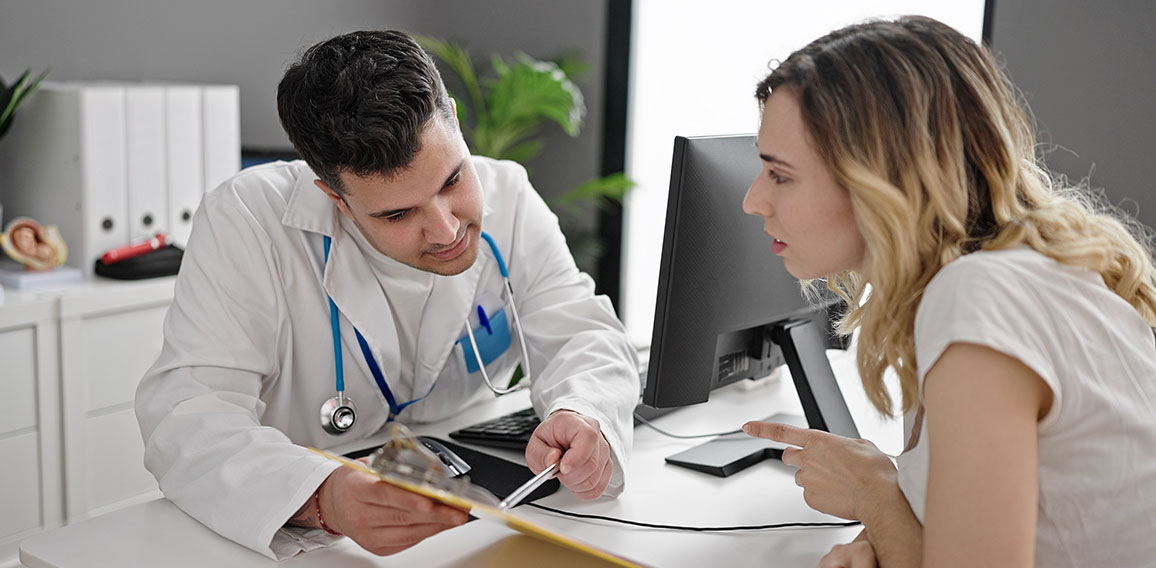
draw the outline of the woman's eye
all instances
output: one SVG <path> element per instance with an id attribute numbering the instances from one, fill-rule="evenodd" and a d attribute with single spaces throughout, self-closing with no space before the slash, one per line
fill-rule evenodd
<path id="1" fill-rule="evenodd" d="M 785 183 L 790 180 L 785 177 L 780 175 L 774 170 L 768 170 L 768 177 L 777 184 L 781 184 Z"/>

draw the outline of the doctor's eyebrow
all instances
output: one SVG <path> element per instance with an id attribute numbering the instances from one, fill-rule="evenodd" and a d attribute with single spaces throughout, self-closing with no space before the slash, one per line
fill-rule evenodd
<path id="1" fill-rule="evenodd" d="M 443 189 L 454 184 L 464 168 L 466 163 L 465 158 L 452 170 L 443 183 L 440 189 Z M 402 208 L 379 211 L 368 215 L 373 218 L 388 218 L 403 213 L 413 207 L 404 207 Z"/>

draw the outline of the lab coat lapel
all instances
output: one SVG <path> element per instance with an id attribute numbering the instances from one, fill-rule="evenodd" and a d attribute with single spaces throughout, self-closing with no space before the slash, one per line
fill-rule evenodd
<path id="1" fill-rule="evenodd" d="M 353 238 L 339 228 L 333 234 L 329 259 L 324 276 L 323 285 L 344 318 L 362 334 L 384 375 L 385 380 L 396 400 L 404 401 L 412 399 L 412 388 L 399 382 L 400 372 L 399 342 L 393 314 L 376 278 Z M 378 390 L 370 372 L 352 328 L 342 324 L 342 342 L 345 347 L 345 353 L 352 353 L 374 390 Z M 346 368 L 350 367 L 347 357 Z"/>
<path id="2" fill-rule="evenodd" d="M 412 388 L 399 384 L 400 370 L 399 343 L 392 312 L 369 265 L 365 261 L 355 240 L 342 229 L 339 220 L 340 213 L 325 194 L 315 186 L 316 175 L 310 172 L 300 177 L 292 192 L 282 221 L 285 225 L 306 231 L 331 236 L 330 256 L 322 276 L 322 285 L 341 313 L 340 323 L 345 369 L 360 368 L 374 393 L 379 391 L 366 363 L 351 324 L 360 331 L 368 344 L 396 400 L 410 400 Z M 322 248 L 315 251 L 319 261 L 324 258 Z M 354 375 L 348 372 L 344 375 L 347 381 Z M 382 404 L 387 406 L 385 400 L 379 395 Z"/>
<path id="3" fill-rule="evenodd" d="M 423 321 L 418 336 L 419 353 L 418 358 L 419 364 L 415 374 L 415 396 L 423 396 L 429 392 L 439 378 L 456 341 L 465 331 L 464 327 L 475 302 L 478 286 L 482 276 L 488 270 L 497 270 L 489 245 L 478 235 L 479 252 L 475 263 L 463 273 L 452 276 L 437 277 L 423 315 Z M 484 231 L 486 217 L 490 219 L 493 209 L 489 189 L 483 186 L 483 197 L 482 226 Z"/>
<path id="4" fill-rule="evenodd" d="M 464 326 L 472 308 L 476 290 L 481 276 L 491 262 L 488 253 L 480 250 L 475 264 L 461 274 L 436 278 L 424 312 L 418 338 L 420 348 L 419 363 L 415 378 L 415 396 L 424 396 L 434 385 L 446 363 L 449 354 L 459 336 L 464 333 Z M 487 248 L 483 241 L 482 249 Z"/>

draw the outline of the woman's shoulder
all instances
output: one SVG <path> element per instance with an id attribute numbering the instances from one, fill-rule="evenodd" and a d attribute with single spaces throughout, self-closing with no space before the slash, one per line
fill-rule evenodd
<path id="1" fill-rule="evenodd" d="M 931 283 L 967 276 L 973 277 L 988 274 L 1008 275 L 1006 273 L 1022 272 L 1028 274 L 1037 274 L 1054 270 L 1059 267 L 1056 261 L 1027 246 L 1019 246 L 1011 248 L 998 250 L 982 250 L 961 256 L 943 267 L 932 280 Z"/>
<path id="2" fill-rule="evenodd" d="M 964 255 L 942 267 L 929 283 L 924 292 L 924 297 L 934 298 L 945 295 L 981 296 L 995 294 L 1001 297 L 1041 296 L 1047 289 L 1060 285 L 1067 289 L 1074 287 L 1103 287 L 1103 281 L 1098 274 L 1082 268 L 1063 264 L 1027 246 L 1013 248 L 997 250 L 983 250 Z"/>
<path id="3" fill-rule="evenodd" d="M 962 256 L 946 265 L 934 276 L 923 291 L 916 314 L 915 325 L 917 339 L 962 334 L 987 333 L 994 329 L 1005 329 L 1010 333 L 1021 333 L 1025 328 L 1038 327 L 1044 324 L 1053 308 L 1070 301 L 1073 291 L 1099 281 L 1099 275 L 1077 268 L 1067 267 L 1027 246 L 1001 250 L 979 251 Z"/>

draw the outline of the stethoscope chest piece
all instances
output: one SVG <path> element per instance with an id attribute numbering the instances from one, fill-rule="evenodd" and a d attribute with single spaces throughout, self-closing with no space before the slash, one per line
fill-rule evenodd
<path id="1" fill-rule="evenodd" d="M 323 428 L 328 434 L 337 435 L 345 433 L 352 427 L 356 419 L 356 411 L 352 400 L 344 395 L 344 392 L 338 392 L 337 396 L 327 400 L 320 409 L 320 421 Z"/>

